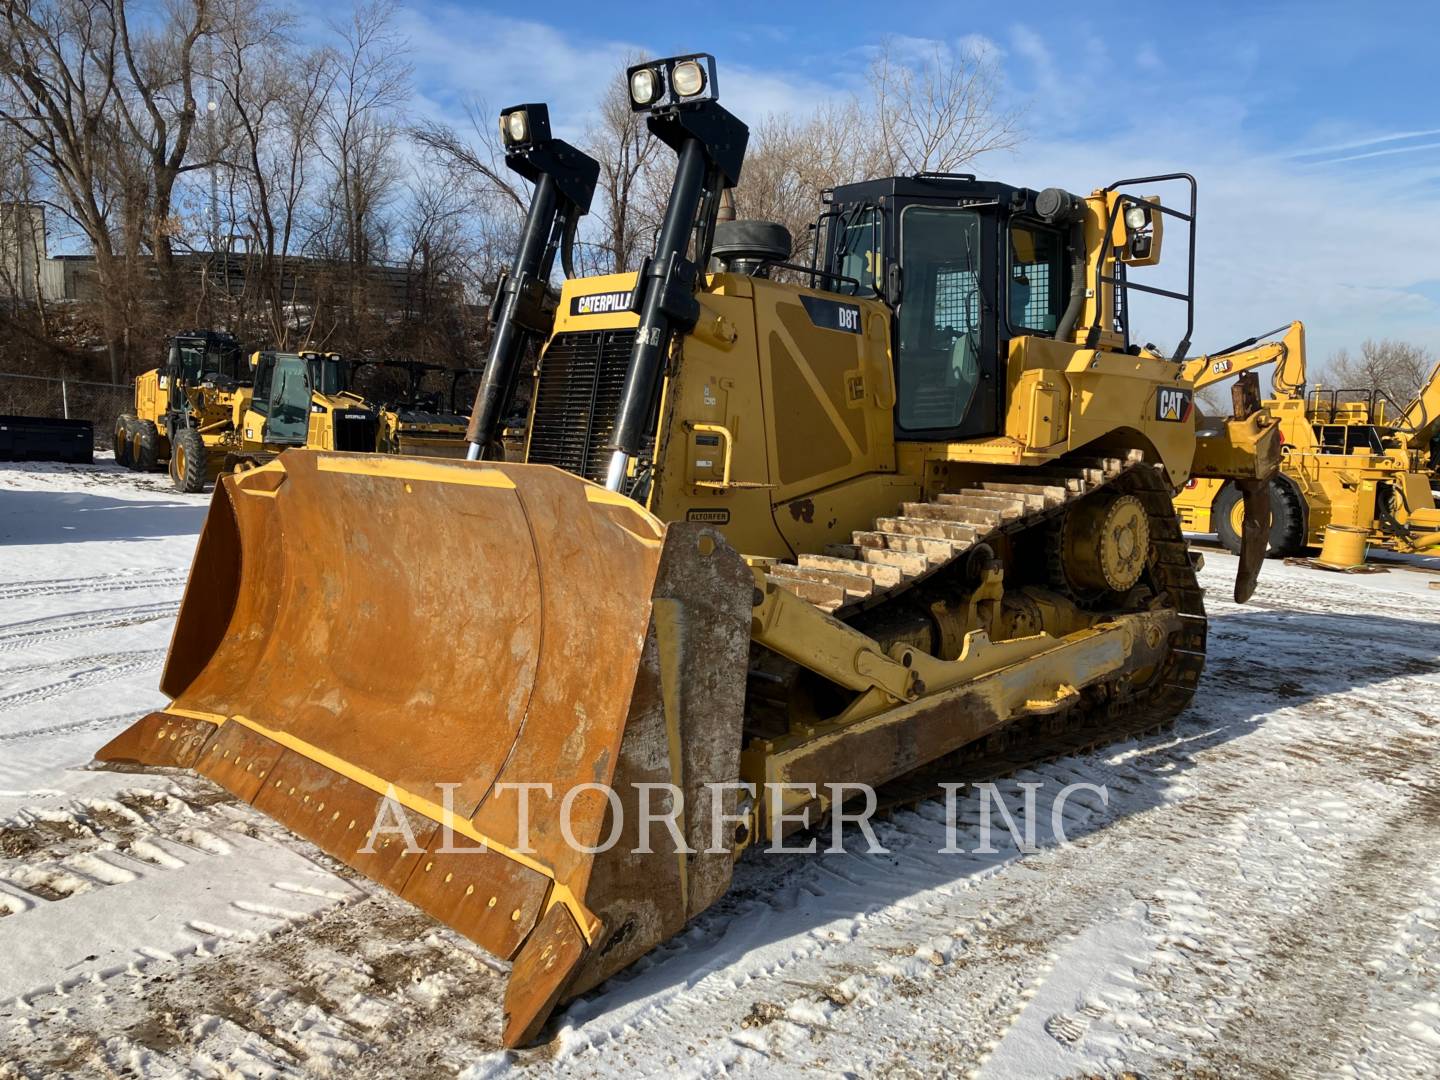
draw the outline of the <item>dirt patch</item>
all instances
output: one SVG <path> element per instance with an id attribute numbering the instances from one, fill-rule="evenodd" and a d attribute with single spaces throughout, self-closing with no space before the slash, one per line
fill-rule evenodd
<path id="1" fill-rule="evenodd" d="M 116 796 L 116 801 L 136 813 L 147 816 L 168 811 L 170 806 L 169 798 L 161 793 L 128 791 L 120 793 Z"/>
<path id="2" fill-rule="evenodd" d="M 39 820 L 21 826 L 10 826 L 0 827 L 0 856 L 8 858 L 23 858 L 56 845 L 87 835 L 86 830 L 76 822 Z"/>
<path id="3" fill-rule="evenodd" d="M 785 1008 L 775 1003 L 764 1001 L 754 1003 L 749 1013 L 741 1021 L 741 1028 L 756 1028 L 766 1026 L 785 1017 Z"/>

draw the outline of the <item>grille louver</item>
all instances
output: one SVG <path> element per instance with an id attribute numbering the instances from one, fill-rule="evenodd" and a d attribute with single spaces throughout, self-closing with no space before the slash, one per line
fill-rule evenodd
<path id="1" fill-rule="evenodd" d="M 350 410 L 336 410 L 333 416 L 333 434 L 336 451 L 361 452 L 374 452 L 378 431 L 378 422 L 372 414 L 364 410 L 352 409 Z"/>
<path id="2" fill-rule="evenodd" d="M 628 329 L 564 333 L 553 338 L 544 355 L 537 387 L 528 458 L 529 463 L 551 465 L 596 482 L 604 482 L 609 456 L 604 447 L 612 433 L 636 331 Z"/>

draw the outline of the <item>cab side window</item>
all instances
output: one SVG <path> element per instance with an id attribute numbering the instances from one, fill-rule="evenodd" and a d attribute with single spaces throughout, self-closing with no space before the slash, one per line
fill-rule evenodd
<path id="1" fill-rule="evenodd" d="M 837 272 L 846 277 L 858 280 L 861 286 L 858 295 L 874 295 L 878 293 L 878 281 L 883 280 L 883 220 L 877 208 L 869 207 L 855 215 L 840 219 L 839 255 Z M 843 292 L 854 288 L 848 281 L 840 285 Z"/>
<path id="2" fill-rule="evenodd" d="M 1048 229 L 1013 223 L 1009 230 L 1009 252 L 1007 282 L 1007 316 L 1012 333 L 1054 334 L 1065 306 L 1064 287 L 1064 246 L 1061 234 Z"/>

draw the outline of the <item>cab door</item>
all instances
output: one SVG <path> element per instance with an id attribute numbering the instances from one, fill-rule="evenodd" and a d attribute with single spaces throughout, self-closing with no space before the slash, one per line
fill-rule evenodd
<path id="1" fill-rule="evenodd" d="M 262 398 L 257 396 L 254 407 L 266 417 L 262 438 L 267 443 L 291 445 L 303 445 L 306 441 L 310 411 L 311 393 L 305 361 L 297 356 L 277 356 L 263 379 L 257 380 L 258 388 L 268 388 L 268 393 Z"/>
<path id="2" fill-rule="evenodd" d="M 1002 383 L 998 366 L 994 291 L 992 218 L 962 207 L 912 203 L 900 209 L 899 230 L 902 289 L 895 321 L 896 382 L 896 439 L 918 441 L 950 441 L 998 434 Z"/>

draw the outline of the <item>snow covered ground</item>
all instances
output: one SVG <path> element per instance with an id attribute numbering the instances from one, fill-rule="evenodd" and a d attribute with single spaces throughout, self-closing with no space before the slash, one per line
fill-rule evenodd
<path id="1" fill-rule="evenodd" d="M 1272 563 L 1250 605 L 1228 603 L 1234 560 L 1207 550 L 1211 657 L 1198 700 L 1171 733 L 1040 767 L 1001 786 L 1018 814 L 1022 783 L 1039 783 L 1040 850 L 1023 854 L 1000 832 L 993 853 L 976 853 L 976 802 L 960 804 L 959 854 L 945 854 L 945 807 L 931 802 L 876 825 L 887 854 L 868 854 L 858 833 L 842 855 L 746 857 L 725 900 L 635 967 L 558 1014 L 542 1046 L 514 1054 L 495 1047 L 504 966 L 197 777 L 86 770 L 92 750 L 162 699 L 155 686 L 205 502 L 103 462 L 92 467 L 0 466 L 0 1076 L 174 1076 L 715 1075 L 988 1076 L 1415 1077 L 1440 1075 L 1440 634 L 1436 566 L 1417 559 L 1381 574 L 1344 576 Z M 1081 793 L 1065 806 L 1066 846 L 1049 834 L 1051 799 L 1073 780 L 1105 786 L 1109 801 Z"/>

